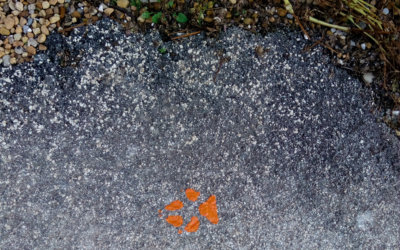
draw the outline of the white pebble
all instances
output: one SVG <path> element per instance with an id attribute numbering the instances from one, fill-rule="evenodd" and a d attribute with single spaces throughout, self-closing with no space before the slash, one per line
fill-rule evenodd
<path id="1" fill-rule="evenodd" d="M 306 34 L 304 34 L 304 37 L 307 41 L 308 39 L 308 38 Z"/>
<path id="2" fill-rule="evenodd" d="M 336 31 L 336 29 L 335 28 L 331 28 L 331 30 L 334 34 Z"/>
<path id="3" fill-rule="evenodd" d="M 361 47 L 364 51 L 366 48 L 366 46 L 364 42 L 362 45 L 361 43 Z"/>
<path id="4" fill-rule="evenodd" d="M 356 45 L 357 44 L 353 41 L 351 41 L 351 45 L 352 47 Z"/>
<path id="5" fill-rule="evenodd" d="M 389 13 L 389 9 L 388 8 L 384 8 L 383 10 L 383 14 L 388 15 Z"/>
<path id="6" fill-rule="evenodd" d="M 374 76 L 372 73 L 365 73 L 364 75 L 363 73 L 363 78 L 365 81 L 366 82 L 369 84 L 371 84 L 373 82 Z"/>

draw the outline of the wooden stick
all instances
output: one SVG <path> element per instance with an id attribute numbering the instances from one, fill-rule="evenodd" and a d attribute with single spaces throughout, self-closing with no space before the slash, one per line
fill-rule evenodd
<path id="1" fill-rule="evenodd" d="M 170 36 L 177 33 L 182 33 L 188 31 L 188 29 L 184 29 L 186 30 L 183 30 L 175 32 L 168 34 L 168 36 Z"/>
<path id="2" fill-rule="evenodd" d="M 93 21 L 92 22 L 82 23 L 79 24 L 75 26 L 73 26 L 69 28 L 58 31 L 60 33 L 66 32 L 78 27 L 84 26 L 92 23 L 96 23 Z"/>
<path id="3" fill-rule="evenodd" d="M 319 41 L 315 42 L 312 46 L 308 47 L 301 52 L 304 52 L 310 50 L 312 48 L 322 41 L 325 37 L 325 34 Z"/>
<path id="4" fill-rule="evenodd" d="M 195 32 L 183 35 L 177 37 L 171 38 L 171 40 L 175 40 L 181 38 L 190 36 L 198 34 L 202 32 L 203 31 L 199 31 Z"/>

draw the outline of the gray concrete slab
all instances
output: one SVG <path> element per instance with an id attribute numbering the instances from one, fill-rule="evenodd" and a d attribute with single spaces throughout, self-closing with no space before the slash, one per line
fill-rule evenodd
<path id="1" fill-rule="evenodd" d="M 399 249 L 399 142 L 382 123 L 378 123 L 369 111 L 373 106 L 370 92 L 357 80 L 329 64 L 329 57 L 315 47 L 310 54 L 300 52 L 304 45 L 301 34 L 283 32 L 261 36 L 255 36 L 235 28 L 224 33 L 220 41 L 206 40 L 201 36 L 194 36 L 181 42 L 163 44 L 170 54 L 162 56 L 152 44 L 160 39 L 156 33 L 124 37 L 116 24 L 104 19 L 90 28 L 84 38 L 85 27 L 78 29 L 66 41 L 59 36 L 48 37 L 48 54 L 35 57 L 35 63 L 0 69 L 0 249 Z M 198 232 L 178 234 L 178 229 L 165 222 L 167 215 L 182 215 L 185 226 L 193 215 L 201 218 Z M 198 206 L 212 195 L 216 196 L 220 223 L 214 225 L 199 214 Z M 67 49 L 72 57 L 80 52 L 82 56 L 77 68 L 60 68 L 57 52 Z M 185 202 L 182 211 L 163 211 L 160 218 L 157 211 L 177 199 Z M 190 202 L 181 190 L 192 188 L 201 192 L 198 202 Z M 220 50 L 232 59 L 222 65 L 215 83 L 213 79 L 218 67 Z M 255 46 L 270 48 L 263 58 L 254 53 Z"/>

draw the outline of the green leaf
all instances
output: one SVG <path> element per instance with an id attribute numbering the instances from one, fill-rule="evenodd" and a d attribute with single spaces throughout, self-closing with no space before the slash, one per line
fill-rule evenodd
<path id="1" fill-rule="evenodd" d="M 153 15 L 152 20 L 152 22 L 157 24 L 157 22 L 158 24 L 161 18 L 162 14 L 161 12 L 156 13 L 158 14 Z"/>
<path id="2" fill-rule="evenodd" d="M 159 50 L 161 54 L 162 52 L 162 54 L 166 52 L 166 49 L 165 48 L 160 48 Z"/>
<path id="3" fill-rule="evenodd" d="M 150 17 L 150 13 L 147 11 L 143 13 L 142 12 L 142 17 L 146 19 Z"/>
<path id="4" fill-rule="evenodd" d="M 173 16 L 174 18 L 177 17 L 176 13 L 173 13 Z"/>
<path id="5" fill-rule="evenodd" d="M 174 1 L 171 1 L 166 4 L 168 5 L 171 9 L 174 3 Z"/>
<path id="6" fill-rule="evenodd" d="M 184 14 L 180 13 L 179 13 L 176 20 L 181 23 L 183 23 L 187 22 L 187 18 Z"/>

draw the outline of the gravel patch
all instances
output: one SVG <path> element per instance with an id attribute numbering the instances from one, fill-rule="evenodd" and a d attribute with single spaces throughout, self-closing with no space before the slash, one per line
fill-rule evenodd
<path id="1" fill-rule="evenodd" d="M 89 27 L 85 37 L 85 27 L 77 28 L 68 39 L 58 35 L 48 36 L 45 42 L 55 44 L 31 62 L 0 69 L 0 219 L 0 248 L 13 249 L 399 249 L 399 143 L 386 126 L 377 122 L 369 110 L 373 107 L 370 90 L 363 89 L 359 81 L 329 64 L 329 57 L 315 47 L 310 54 L 300 53 L 304 45 L 301 33 L 273 33 L 265 37 L 252 35 L 237 28 L 228 29 L 218 41 L 197 35 L 178 43 L 160 44 L 168 52 L 162 55 L 152 43 L 161 40 L 157 33 L 125 37 L 117 22 L 104 19 Z M 164 220 L 169 215 L 182 215 L 185 226 L 193 215 L 200 218 L 200 226 L 197 232 L 178 234 L 178 230 Z M 198 207 L 212 195 L 216 196 L 219 220 L 217 225 L 211 223 L 199 214 Z M 184 201 L 185 207 L 177 212 L 164 211 L 163 207 L 177 199 Z M 181 190 L 192 188 L 201 193 L 197 202 L 189 202 Z M 254 51 L 259 45 L 269 52 L 259 55 Z M 214 78 L 222 58 L 231 57 L 222 64 L 215 82 Z M 62 58 L 70 67 L 59 67 Z"/>

